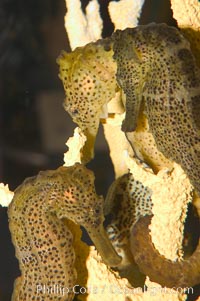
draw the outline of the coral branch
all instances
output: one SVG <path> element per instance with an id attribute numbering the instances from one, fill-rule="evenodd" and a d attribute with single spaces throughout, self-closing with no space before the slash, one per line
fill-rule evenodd
<path id="1" fill-rule="evenodd" d="M 83 157 L 82 150 L 85 144 L 86 140 L 86 136 L 82 133 L 81 129 L 77 127 L 78 128 L 75 128 L 73 137 L 70 137 L 66 143 L 66 144 L 69 148 L 69 149 L 64 155 L 64 166 L 72 166 L 76 163 L 81 163 L 81 158 Z"/>
<path id="2" fill-rule="evenodd" d="M 111 19 L 115 26 L 115 29 L 120 29 L 122 30 L 128 27 L 133 27 L 137 26 L 139 17 L 140 16 L 142 7 L 144 3 L 144 0 L 122 0 L 118 2 L 113 1 L 109 2 L 109 7 L 108 5 L 109 12 Z"/>
<path id="3" fill-rule="evenodd" d="M 83 12 L 81 8 L 81 4 L 80 0 L 66 0 L 67 12 L 65 18 L 65 27 L 68 34 L 69 39 L 72 50 L 78 47 L 83 46 L 88 43 L 96 40 L 101 38 L 102 26 L 102 20 L 100 16 L 99 9 L 99 5 L 97 0 L 93 0 L 89 2 L 88 6 L 86 8 L 86 16 Z"/>
<path id="4" fill-rule="evenodd" d="M 10 203 L 12 200 L 14 193 L 10 191 L 8 185 L 4 185 L 3 183 L 0 183 L 0 205 L 4 207 L 7 207 Z"/>

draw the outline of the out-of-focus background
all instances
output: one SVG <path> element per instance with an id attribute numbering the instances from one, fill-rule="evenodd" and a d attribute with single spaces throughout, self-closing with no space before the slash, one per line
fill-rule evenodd
<path id="1" fill-rule="evenodd" d="M 58 67 L 55 61 L 62 49 L 70 51 L 68 40 L 64 27 L 64 17 L 66 9 L 64 0 L 0 0 L 0 142 L 0 182 L 7 183 L 12 191 L 26 178 L 36 174 L 41 170 L 52 169 L 63 164 L 63 154 L 67 149 L 65 142 L 71 136 L 76 125 L 72 123 L 71 119 L 61 106 L 65 96 L 62 85 L 58 77 Z M 14 249 L 11 242 L 7 218 L 7 209 L 0 206 L 0 301 L 10 301 L 14 279 L 20 274 L 17 261 L 14 255 Z M 95 159 L 88 165 L 96 174 L 97 193 L 105 195 L 108 187 L 114 178 L 113 168 L 109 158 L 108 148 L 103 136 L 102 129 L 100 129 L 96 145 Z M 146 24 L 150 22 L 164 22 L 175 27 L 177 23 L 173 20 L 169 0 L 146 0 L 143 9 L 139 24 Z M 113 31 L 113 26 L 109 17 L 107 7 L 109 0 L 99 0 L 101 8 L 101 14 L 104 21 L 103 37 L 110 36 Z M 89 1 L 82 0 L 83 11 Z"/>

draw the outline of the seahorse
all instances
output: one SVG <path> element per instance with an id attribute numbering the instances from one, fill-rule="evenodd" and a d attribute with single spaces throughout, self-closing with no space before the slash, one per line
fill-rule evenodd
<path id="1" fill-rule="evenodd" d="M 53 300 L 70 301 L 74 298 L 73 289 L 76 279 L 76 272 L 74 267 L 75 255 L 73 247 L 73 238 L 72 234 L 64 222 L 65 219 L 69 219 L 76 223 L 85 227 L 106 264 L 112 266 L 117 266 L 122 258 L 117 254 L 108 238 L 103 225 L 104 218 L 103 213 L 103 198 L 96 194 L 94 186 L 94 174 L 81 164 L 76 164 L 71 167 L 60 167 L 56 170 L 52 170 L 40 172 L 36 177 L 29 178 L 22 183 L 16 190 L 12 201 L 8 208 L 9 226 L 13 243 L 14 244 L 21 272 L 21 276 L 15 281 L 14 290 L 12 297 L 12 301 L 22 300 L 25 301 L 35 300 L 48 301 Z"/>
<path id="2" fill-rule="evenodd" d="M 102 39 L 84 46 L 76 48 L 73 52 L 69 53 L 63 51 L 56 61 L 60 67 L 59 76 L 63 83 L 66 96 L 64 103 L 64 108 L 71 116 L 74 122 L 77 123 L 87 138 L 86 144 L 84 145 L 82 153 L 82 162 L 86 163 L 92 159 L 94 154 L 94 145 L 98 128 L 99 126 L 100 118 L 106 118 L 108 113 L 107 111 L 106 104 L 114 97 L 117 90 L 119 90 L 115 77 L 116 69 L 116 64 L 113 59 L 112 41 L 108 38 L 106 39 Z"/>
<path id="3" fill-rule="evenodd" d="M 142 25 L 135 28 L 128 28 L 123 31 L 118 30 L 112 35 L 113 42 L 114 58 L 117 63 L 117 82 L 124 92 L 126 96 L 126 116 L 121 128 L 125 132 L 132 132 L 137 128 L 138 118 L 143 102 L 145 107 L 145 113 L 147 117 L 150 129 L 155 140 L 158 150 L 162 152 L 165 157 L 176 162 L 181 166 L 188 176 L 192 184 L 200 197 L 200 91 L 200 71 L 197 67 L 194 57 L 190 49 L 189 43 L 176 28 L 171 27 L 164 24 L 153 24 L 146 25 Z"/>
<path id="4" fill-rule="evenodd" d="M 144 281 L 142 274 L 137 272 L 136 263 L 140 271 L 145 275 L 149 276 L 150 280 L 158 283 L 166 287 L 190 287 L 200 283 L 200 241 L 194 253 L 186 260 L 176 261 L 168 260 L 158 252 L 152 242 L 148 227 L 150 225 L 152 216 L 152 202 L 151 197 L 153 192 L 138 181 L 136 181 L 131 173 L 128 173 L 114 181 L 110 188 L 106 197 L 104 211 L 105 215 L 110 215 L 110 220 L 106 229 L 110 239 L 118 254 L 122 256 L 122 261 L 116 268 L 119 272 L 120 276 L 126 277 L 133 286 L 141 286 L 141 281 Z"/>

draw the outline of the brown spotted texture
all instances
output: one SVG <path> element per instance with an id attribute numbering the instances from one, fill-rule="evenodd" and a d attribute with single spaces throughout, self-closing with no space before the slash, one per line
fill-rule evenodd
<path id="1" fill-rule="evenodd" d="M 110 188 L 106 197 L 104 208 L 104 214 L 106 215 L 110 214 L 111 218 L 109 224 L 106 229 L 110 239 L 115 246 L 120 248 L 127 244 L 129 240 L 130 236 L 130 229 L 138 220 L 141 216 L 148 215 L 152 215 L 152 203 L 151 196 L 152 192 L 149 188 L 144 186 L 141 182 L 135 180 L 132 174 L 128 173 L 114 181 Z"/>
<path id="2" fill-rule="evenodd" d="M 134 287 L 143 287 L 145 280 L 145 275 L 141 273 L 138 267 L 135 263 L 130 248 L 130 230 L 142 215 L 152 215 L 152 205 L 151 196 L 152 192 L 148 187 L 144 187 L 141 182 L 135 180 L 132 174 L 128 173 L 114 181 L 109 190 L 105 201 L 104 214 L 108 216 L 109 222 L 106 228 L 109 238 L 117 252 L 123 259 L 117 267 L 120 276 L 127 278 L 130 284 Z"/>
<path id="3" fill-rule="evenodd" d="M 33 300 L 44 301 L 57 300 L 64 301 L 69 301 L 73 299 L 72 287 L 76 284 L 76 272 L 74 268 L 75 255 L 73 247 L 73 237 L 63 220 L 67 218 L 80 225 L 84 226 L 88 232 L 101 255 L 106 263 L 114 266 L 118 264 L 121 260 L 112 246 L 103 227 L 104 216 L 103 215 L 103 198 L 98 196 L 95 191 L 94 184 L 94 176 L 92 172 L 82 165 L 78 163 L 71 167 L 61 167 L 56 170 L 40 172 L 38 176 L 25 180 L 21 186 L 15 192 L 14 197 L 8 209 L 9 223 L 13 243 L 16 250 L 16 256 L 19 260 L 21 275 L 15 282 L 15 286 L 12 301 L 29 301 Z M 39 291 L 42 286 L 43 289 Z"/>
<path id="4" fill-rule="evenodd" d="M 152 216 L 144 216 L 146 217 L 141 217 L 132 229 L 131 234 L 131 250 L 136 263 L 139 265 L 140 270 L 144 273 L 149 276 L 150 280 L 158 283 L 165 287 L 172 287 L 170 288 L 179 287 L 185 288 L 188 287 L 192 287 L 200 283 L 200 239 L 198 245 L 194 253 L 186 260 L 178 261 L 174 262 L 167 259 L 158 252 L 152 242 L 149 227 L 151 220 Z"/>
<path id="5" fill-rule="evenodd" d="M 200 105 L 200 83 L 199 85 L 200 72 L 197 67 L 188 42 L 177 29 L 168 26 L 164 24 L 155 24 L 151 24 L 127 29 L 123 31 L 117 31 L 113 35 L 112 39 L 114 43 L 114 58 L 117 63 L 117 81 L 126 94 L 126 116 L 122 126 L 123 131 L 128 132 L 134 131 L 137 126 L 138 117 L 142 103 L 144 100 L 145 110 L 150 128 L 158 148 L 167 158 L 179 163 L 186 173 L 197 192 L 200 196 Z"/>
<path id="6" fill-rule="evenodd" d="M 89 161 L 93 156 L 93 149 L 96 136 L 99 125 L 99 120 L 103 110 L 103 106 L 107 103 L 114 97 L 117 86 L 115 77 L 116 69 L 116 63 L 112 60 L 113 53 L 110 40 L 106 39 L 104 40 L 100 40 L 94 43 L 87 44 L 86 46 L 77 48 L 71 53 L 62 52 L 61 56 L 56 60 L 60 67 L 60 71 L 59 76 L 63 83 L 66 95 L 64 106 L 65 110 L 70 114 L 74 122 L 77 123 L 87 137 L 87 141 L 84 147 L 82 161 L 85 162 Z"/>

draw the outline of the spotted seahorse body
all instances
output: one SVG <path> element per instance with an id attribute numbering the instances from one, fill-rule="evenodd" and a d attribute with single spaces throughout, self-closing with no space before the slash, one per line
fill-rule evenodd
<path id="1" fill-rule="evenodd" d="M 16 249 L 16 256 L 19 261 L 21 275 L 15 282 L 14 292 L 12 297 L 12 301 L 29 301 L 33 300 L 44 301 L 56 300 L 65 301 L 71 301 L 73 298 L 73 289 L 76 279 L 76 272 L 74 268 L 75 255 L 73 247 L 73 238 L 70 231 L 64 222 L 65 217 L 76 223 L 85 227 L 101 255 L 105 263 L 112 266 L 116 266 L 121 260 L 113 248 L 103 227 L 103 198 L 96 195 L 94 184 L 94 176 L 92 172 L 79 163 L 71 167 L 61 167 L 56 170 L 40 172 L 38 176 L 25 180 L 23 184 L 15 191 L 14 197 L 8 209 L 9 223 L 13 243 Z"/>
<path id="2" fill-rule="evenodd" d="M 130 132 L 135 130 L 137 126 L 138 117 L 143 100 L 150 128 L 158 148 L 166 157 L 180 164 L 186 173 L 197 192 L 200 196 L 200 82 L 200 71 L 197 67 L 188 42 L 176 28 L 170 27 L 164 24 L 148 24 L 150 25 L 139 26 L 135 28 L 129 28 L 123 31 L 117 31 L 113 34 L 114 48 L 114 58 L 117 63 L 117 79 L 118 83 L 126 94 L 126 116 L 121 129 L 126 132 Z"/>

